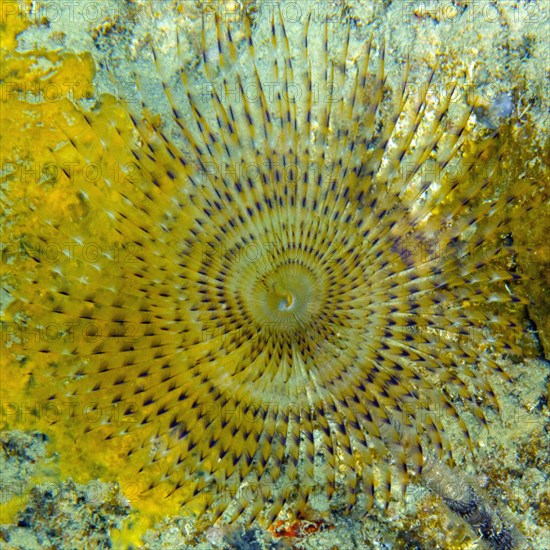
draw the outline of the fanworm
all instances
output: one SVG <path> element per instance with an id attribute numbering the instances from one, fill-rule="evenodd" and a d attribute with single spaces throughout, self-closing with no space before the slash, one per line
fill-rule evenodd
<path id="1" fill-rule="evenodd" d="M 126 440 L 127 467 L 151 480 L 147 490 L 161 490 L 189 513 L 213 521 L 272 524 L 283 513 L 296 517 L 318 493 L 339 510 L 385 508 L 411 483 L 419 480 L 427 457 L 453 464 L 453 455 L 472 445 L 471 427 L 486 423 L 484 411 L 499 405 L 488 378 L 509 379 L 493 356 L 517 350 L 505 331 L 515 330 L 516 278 L 499 259 L 506 255 L 505 224 L 511 203 L 527 191 L 521 181 L 509 193 L 497 188 L 503 149 L 496 133 L 474 139 L 469 134 L 472 112 L 454 88 L 435 96 L 427 92 L 440 75 L 434 66 L 417 92 L 410 92 L 408 62 L 397 63 L 403 73 L 402 85 L 392 88 L 386 82 L 384 41 L 372 36 L 361 41 L 351 23 L 342 24 L 343 34 L 310 17 L 290 26 L 276 9 L 266 24 L 253 25 L 247 17 L 228 22 L 215 15 L 203 17 L 200 55 L 190 67 L 176 21 L 171 51 L 160 51 L 153 38 L 143 49 L 159 75 L 153 83 L 135 68 L 134 79 L 139 100 L 120 104 L 105 96 L 99 114 L 77 106 L 60 126 L 67 138 L 50 152 L 57 165 L 99 163 L 101 178 L 72 177 L 72 209 L 52 213 L 36 202 L 28 206 L 42 221 L 25 233 L 26 258 L 13 277 L 8 315 L 22 326 L 44 327 L 53 322 L 66 328 L 65 338 L 11 343 L 12 353 L 32 359 L 34 367 L 29 392 L 46 402 L 86 402 L 101 410 L 116 408 L 120 415 L 97 422 L 82 420 L 82 436 L 115 448 Z M 80 248 L 93 242 L 102 244 L 94 258 L 64 254 L 51 263 L 39 252 L 54 243 Z M 261 498 L 246 499 L 245 488 L 258 486 Z M 463 445 L 452 444 L 448 430 L 458 430 Z M 180 59 L 175 75 L 167 60 Z"/>

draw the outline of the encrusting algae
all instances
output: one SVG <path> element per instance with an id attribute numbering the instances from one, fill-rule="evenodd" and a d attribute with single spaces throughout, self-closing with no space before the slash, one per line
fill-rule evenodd
<path id="1" fill-rule="evenodd" d="M 472 448 L 471 427 L 487 423 L 484 409 L 500 407 L 488 375 L 509 379 L 491 354 L 520 352 L 508 335 L 518 330 L 517 309 L 526 301 L 517 294 L 518 275 L 505 269 L 507 217 L 514 204 L 530 194 L 531 183 L 519 181 L 510 191 L 497 188 L 506 145 L 496 131 L 474 138 L 468 132 L 473 109 L 456 101 L 454 87 L 438 98 L 428 97 L 428 85 L 438 77 L 434 67 L 420 93 L 409 93 L 406 63 L 402 88 L 390 91 L 385 85 L 385 45 L 372 38 L 354 49 L 349 25 L 344 42 L 332 38 L 327 23 L 304 19 L 300 36 L 288 33 L 280 11 L 274 10 L 268 31 L 252 28 L 248 18 L 226 23 L 217 16 L 204 19 L 201 58 L 191 71 L 182 61 L 179 74 L 170 74 L 153 41 L 145 49 L 158 69 L 158 86 L 172 115 L 167 121 L 151 108 L 140 73 L 134 74 L 139 102 L 120 103 L 105 95 L 100 109 L 89 112 L 65 102 L 57 125 L 64 138 L 48 147 L 49 161 L 63 171 L 63 209 L 27 197 L 30 223 L 17 236 L 17 259 L 7 261 L 11 271 L 7 320 L 13 328 L 8 352 L 29 372 L 27 395 L 37 417 L 53 406 L 70 411 L 69 434 L 79 443 L 78 453 L 116 456 L 96 475 L 137 479 L 141 500 L 161 509 L 175 507 L 209 525 L 215 522 L 272 525 L 280 517 L 298 517 L 318 493 L 347 510 L 385 508 L 412 482 L 419 482 L 427 460 L 454 463 L 453 456 Z M 185 58 L 176 25 L 173 55 Z M 458 428 L 464 448 L 452 443 L 447 431 Z M 248 498 L 252 486 L 261 498 Z"/>

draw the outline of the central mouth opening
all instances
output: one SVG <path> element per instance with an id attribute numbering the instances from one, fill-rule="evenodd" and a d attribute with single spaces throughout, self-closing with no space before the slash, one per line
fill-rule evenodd
<path id="1" fill-rule="evenodd" d="M 310 306 L 311 302 L 315 300 L 314 291 L 315 286 L 311 274 L 308 270 L 300 269 L 295 268 L 299 266 L 284 266 L 269 276 L 265 284 L 266 288 L 266 305 L 269 309 L 293 316 L 297 315 L 299 316 L 304 315 Z"/>
<path id="2" fill-rule="evenodd" d="M 321 278 L 315 275 L 309 268 L 297 263 L 288 263 L 277 267 L 257 278 L 254 285 L 243 293 L 243 297 L 254 320 L 262 326 L 283 333 L 303 329 L 313 321 L 320 311 L 324 295 Z"/>
<path id="3" fill-rule="evenodd" d="M 279 291 L 275 290 L 276 294 L 283 297 L 279 303 L 279 311 L 292 311 L 295 307 L 296 303 L 296 299 L 293 293 L 289 291 Z"/>

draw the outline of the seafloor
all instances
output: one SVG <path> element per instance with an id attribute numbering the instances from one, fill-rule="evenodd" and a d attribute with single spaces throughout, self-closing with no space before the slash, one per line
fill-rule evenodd
<path id="1" fill-rule="evenodd" d="M 33 426 L 30 414 L 20 414 L 26 404 L 17 399 L 22 387 L 15 367 L 2 360 L 1 386 L 2 413 L 0 465 L 2 474 L 0 548 L 11 549 L 122 548 L 129 544 L 135 548 L 158 549 L 195 548 L 316 548 L 456 549 L 485 548 L 484 543 L 465 521 L 451 512 L 441 499 L 422 487 L 410 488 L 404 506 L 392 508 L 387 515 L 372 515 L 363 520 L 332 514 L 322 514 L 322 521 L 287 528 L 274 533 L 255 528 L 214 527 L 200 533 L 188 517 L 168 517 L 144 529 L 143 510 L 138 513 L 130 491 L 99 480 L 101 472 L 68 471 L 57 464 L 70 462 L 71 448 L 58 448 Z M 338 0 L 334 2 L 299 1 L 282 3 L 289 16 L 314 10 L 342 14 L 365 36 L 371 33 L 386 39 L 388 86 L 400 80 L 392 60 L 410 56 L 413 79 L 438 60 L 443 82 L 455 77 L 470 89 L 476 131 L 513 123 L 520 141 L 517 174 L 528 165 L 548 187 L 548 152 L 550 53 L 550 3 L 546 0 L 425 0 Z M 133 69 L 145 79 L 155 73 L 154 64 L 136 57 L 140 46 L 154 35 L 158 48 L 171 48 L 166 30 L 175 17 L 183 21 L 190 58 L 198 51 L 202 10 L 211 9 L 213 3 L 188 0 L 19 1 L 1 1 L 1 125 L 2 185 L 13 185 L 13 166 L 24 164 L 30 171 L 42 152 L 56 143 L 37 143 L 32 128 L 37 117 L 54 124 L 67 98 L 91 109 L 103 93 L 123 94 Z M 550 335 L 550 249 L 548 243 L 550 215 L 541 208 L 513 222 L 514 240 L 519 243 L 516 261 L 531 279 L 526 289 L 532 301 L 524 320 L 523 357 L 509 358 L 507 367 L 513 378 L 513 391 L 506 387 L 501 395 L 502 413 L 491 417 L 490 430 L 476 434 L 474 463 L 459 473 L 521 533 L 523 548 L 550 549 L 549 381 Z M 227 12 L 247 10 L 261 25 L 267 0 L 226 1 Z M 3 212 L 8 228 L 14 218 Z M 116 81 L 106 67 L 116 67 Z"/>

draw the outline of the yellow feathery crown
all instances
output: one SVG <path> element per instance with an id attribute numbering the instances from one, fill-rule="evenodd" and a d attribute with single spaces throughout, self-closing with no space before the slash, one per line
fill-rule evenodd
<path id="1" fill-rule="evenodd" d="M 487 374 L 506 375 L 488 353 L 512 351 L 513 343 L 499 337 L 497 331 L 517 326 L 506 304 L 522 301 L 503 286 L 515 278 L 497 260 L 506 251 L 502 237 L 507 205 L 523 188 L 497 193 L 499 148 L 494 135 L 474 141 L 467 138 L 471 109 L 451 102 L 454 90 L 432 102 L 426 86 L 420 93 L 409 93 L 406 66 L 401 88 L 387 89 L 384 44 L 370 38 L 358 46 L 349 24 L 343 39 L 332 38 L 329 24 L 306 19 L 292 35 L 276 9 L 266 29 L 252 29 L 248 19 L 227 23 L 218 17 L 204 18 L 201 59 L 172 75 L 154 45 L 146 46 L 157 69 L 156 95 L 172 115 L 157 117 L 146 98 L 142 75 L 134 73 L 139 101 L 120 104 L 104 97 L 101 116 L 78 108 L 60 124 L 68 139 L 50 152 L 60 166 L 98 164 L 101 177 L 74 177 L 72 208 L 59 213 L 34 204 L 42 223 L 27 232 L 28 269 L 17 274 L 8 313 L 23 326 L 65 326 L 63 337 L 11 345 L 14 354 L 31 356 L 34 364 L 29 392 L 45 402 L 68 401 L 119 412 L 97 423 L 88 414 L 78 426 L 82 437 L 124 449 L 128 469 L 148 477 L 148 490 L 162 490 L 189 512 L 213 520 L 273 523 L 283 510 L 297 516 L 315 494 L 369 511 L 376 503 L 383 507 L 421 473 L 425 461 L 432 455 L 452 463 L 452 453 L 462 450 L 446 436 L 446 424 L 458 425 L 464 446 L 469 446 L 473 418 L 486 422 L 480 403 L 499 408 Z M 41 253 L 53 243 L 89 251 L 87 259 L 66 254 L 49 263 Z M 262 499 L 246 500 L 241 491 L 251 485 L 261 488 Z M 183 58 L 181 35 L 176 31 L 172 56 Z M 433 68 L 426 84 L 438 77 Z"/>

